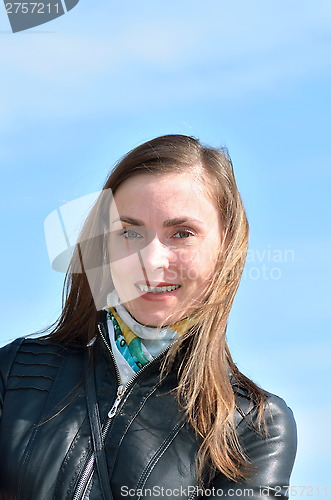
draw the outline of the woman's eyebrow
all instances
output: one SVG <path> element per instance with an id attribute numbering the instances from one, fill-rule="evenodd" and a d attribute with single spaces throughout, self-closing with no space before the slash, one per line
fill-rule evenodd
<path id="1" fill-rule="evenodd" d="M 187 222 L 196 222 L 200 224 L 203 224 L 203 222 L 195 218 L 183 216 L 181 217 L 174 218 L 172 219 L 168 219 L 163 222 L 163 226 L 166 227 L 170 227 L 180 225 Z M 131 216 L 124 216 L 124 215 L 117 218 L 112 221 L 112 224 L 118 221 L 124 222 L 132 225 L 139 226 L 143 226 L 145 225 L 144 221 L 130 217 Z"/>
<path id="2" fill-rule="evenodd" d="M 164 221 L 163 224 L 164 227 L 168 227 L 180 225 L 187 222 L 196 222 L 200 224 L 203 224 L 203 222 L 195 218 L 186 216 L 181 216 L 183 217 L 178 217 L 173 219 L 169 219 Z"/>
<path id="3" fill-rule="evenodd" d="M 145 225 L 143 221 L 138 219 L 133 218 L 128 216 L 120 216 L 112 221 L 112 224 L 118 221 L 124 222 L 132 225 L 139 226 L 143 226 Z"/>

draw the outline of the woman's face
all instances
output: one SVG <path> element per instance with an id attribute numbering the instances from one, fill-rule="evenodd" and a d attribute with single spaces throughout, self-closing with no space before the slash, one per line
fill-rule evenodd
<path id="1" fill-rule="evenodd" d="M 141 323 L 152 326 L 159 326 L 173 323 L 190 314 L 192 305 L 204 299 L 206 287 L 214 271 L 222 240 L 222 230 L 217 209 L 210 200 L 199 180 L 190 174 L 173 173 L 157 175 L 141 174 L 125 181 L 118 189 L 111 204 L 110 213 L 109 253 L 112 279 L 119 298 L 134 318 Z"/>

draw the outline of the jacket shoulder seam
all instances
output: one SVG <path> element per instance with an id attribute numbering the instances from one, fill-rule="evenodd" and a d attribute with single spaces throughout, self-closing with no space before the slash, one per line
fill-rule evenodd
<path id="1" fill-rule="evenodd" d="M 15 340 L 11 343 L 7 345 L 2 348 L 3 352 L 6 350 L 6 359 L 1 368 L 3 381 L 6 388 L 6 386 L 11 370 L 17 356 L 25 339 L 26 338 L 22 337 Z"/>

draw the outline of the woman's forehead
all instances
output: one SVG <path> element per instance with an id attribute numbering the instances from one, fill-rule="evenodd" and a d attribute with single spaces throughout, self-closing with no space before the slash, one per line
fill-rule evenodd
<path id="1" fill-rule="evenodd" d="M 175 171 L 152 173 L 146 173 L 146 172 L 135 175 L 125 180 L 119 187 L 117 191 L 132 189 L 142 188 L 159 190 L 164 185 L 176 186 L 180 189 L 186 190 L 186 186 L 196 187 L 196 189 L 201 189 L 202 185 L 203 185 L 201 173 L 201 169 L 195 168 L 195 169 L 179 172 Z"/>
<path id="2" fill-rule="evenodd" d="M 159 216 L 168 219 L 181 217 L 189 219 L 198 219 L 210 217 L 212 211 L 217 211 L 210 199 L 200 179 L 188 173 L 187 174 L 169 173 L 171 174 L 155 175 L 142 174 L 126 180 L 118 189 L 115 194 L 110 211 L 112 217 L 117 215 L 117 211 L 120 215 L 125 215 L 142 214 L 142 216 Z"/>

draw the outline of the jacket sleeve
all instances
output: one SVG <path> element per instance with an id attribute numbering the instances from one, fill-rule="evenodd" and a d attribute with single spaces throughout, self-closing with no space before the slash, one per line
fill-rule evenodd
<path id="1" fill-rule="evenodd" d="M 18 351 L 20 346 L 24 339 L 20 338 L 9 344 L 1 348 L 0 349 L 0 420 L 2 416 L 3 403 L 6 389 L 6 387 L 8 378 L 11 368 L 13 362 Z"/>
<path id="2" fill-rule="evenodd" d="M 254 469 L 249 477 L 245 482 L 235 483 L 226 479 L 224 475 L 219 474 L 215 477 L 211 487 L 212 498 L 219 499 L 230 498 L 246 498 L 255 500 L 268 499 L 288 499 L 289 482 L 296 454 L 297 442 L 296 426 L 292 411 L 281 398 L 267 393 L 270 406 L 266 410 L 267 436 L 261 436 L 252 424 L 254 410 L 248 415 L 242 419 L 238 427 L 238 431 L 242 445 Z"/>

